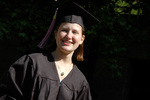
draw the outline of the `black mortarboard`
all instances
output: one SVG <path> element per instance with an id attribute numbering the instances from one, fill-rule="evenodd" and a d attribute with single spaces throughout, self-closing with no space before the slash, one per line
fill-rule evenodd
<path id="1" fill-rule="evenodd" d="M 48 39 L 50 34 L 51 34 L 52 31 L 55 23 L 56 27 L 59 24 L 63 22 L 75 23 L 79 24 L 84 30 L 84 26 L 89 27 L 99 22 L 100 21 L 91 14 L 79 5 L 76 3 L 69 3 L 59 8 L 57 8 L 51 24 L 47 33 L 43 39 L 38 46 L 41 48 L 43 48 L 46 43 L 47 39 Z"/>
<path id="2" fill-rule="evenodd" d="M 100 21 L 91 14 L 79 5 L 76 3 L 69 3 L 59 8 L 58 10 L 56 23 L 63 19 L 65 20 L 61 21 L 62 23 L 63 21 L 66 22 L 64 21 L 69 22 L 73 22 L 77 23 L 82 24 L 82 22 L 79 22 L 83 20 L 84 25 L 80 25 L 83 26 L 89 27 L 99 22 Z M 77 16 L 72 16 L 72 15 L 76 15 Z M 65 19 L 64 16 L 67 16 Z"/>

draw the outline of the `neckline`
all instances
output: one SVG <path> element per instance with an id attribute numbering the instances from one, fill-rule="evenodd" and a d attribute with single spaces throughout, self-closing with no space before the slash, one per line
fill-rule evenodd
<path id="1" fill-rule="evenodd" d="M 75 67 L 74 63 L 73 66 L 73 67 L 69 73 L 61 80 L 60 79 L 58 71 L 56 67 L 55 59 L 54 58 L 52 54 L 53 53 L 50 53 L 53 60 L 54 66 L 56 68 L 54 68 L 57 75 L 57 79 L 58 78 L 60 82 L 64 82 L 71 74 L 73 71 Z"/>

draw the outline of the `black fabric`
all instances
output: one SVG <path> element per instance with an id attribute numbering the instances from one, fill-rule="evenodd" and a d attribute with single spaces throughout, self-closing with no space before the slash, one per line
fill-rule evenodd
<path id="1" fill-rule="evenodd" d="M 38 53 L 33 53 L 35 54 L 26 55 L 22 57 L 18 60 L 11 66 L 10 67 L 8 72 L 2 79 L 0 83 L 0 100 L 91 100 L 91 98 L 90 89 L 87 81 L 85 77 L 82 73 L 77 67 L 78 66 L 74 65 L 72 70 L 68 75 L 68 76 L 61 81 L 61 84 L 59 78 L 54 61 L 53 57 L 50 53 L 46 54 Z"/>
<path id="2" fill-rule="evenodd" d="M 83 21 L 81 17 L 82 16 L 73 15 L 70 15 L 62 17 L 58 23 L 64 23 L 62 22 L 72 23 L 76 23 L 79 24 L 84 30 L 84 26 Z"/>

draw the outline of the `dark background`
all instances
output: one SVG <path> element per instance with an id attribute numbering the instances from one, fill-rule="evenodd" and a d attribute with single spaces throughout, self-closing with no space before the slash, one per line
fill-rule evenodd
<path id="1" fill-rule="evenodd" d="M 149 0 L 122 0 L 127 2 L 129 6 L 123 6 L 117 5 L 117 0 L 53 0 L 0 0 L 0 77 L 6 72 L 10 65 L 20 57 L 26 53 L 39 52 L 37 45 L 45 34 L 50 24 L 55 8 L 60 6 L 65 3 L 69 1 L 74 1 L 78 3 L 90 12 L 100 20 L 100 23 L 96 25 L 91 27 L 86 33 L 86 38 L 84 47 L 85 51 L 84 53 L 85 59 L 83 62 L 79 62 L 78 66 L 85 75 L 90 84 L 93 100 L 131 100 L 140 99 L 142 100 L 150 98 L 149 95 L 150 88 L 149 83 L 149 79 L 150 53 L 150 13 Z M 131 12 L 132 8 L 137 11 L 136 15 Z M 136 2 L 136 4 L 133 3 Z"/>

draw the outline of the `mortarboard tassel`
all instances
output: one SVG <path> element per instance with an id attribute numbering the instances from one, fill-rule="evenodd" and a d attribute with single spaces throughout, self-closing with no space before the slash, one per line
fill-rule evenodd
<path id="1" fill-rule="evenodd" d="M 52 31 L 56 20 L 56 16 L 57 14 L 58 8 L 57 8 L 53 17 L 53 19 L 49 28 L 45 36 L 42 40 L 38 45 L 39 48 L 43 48 L 45 46 L 48 39 Z"/>

